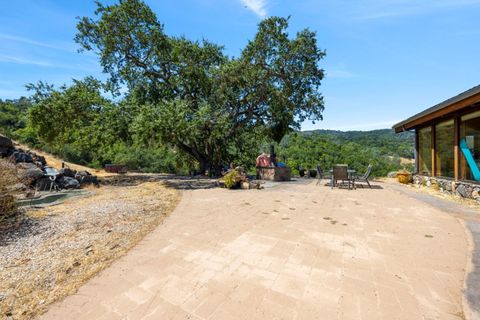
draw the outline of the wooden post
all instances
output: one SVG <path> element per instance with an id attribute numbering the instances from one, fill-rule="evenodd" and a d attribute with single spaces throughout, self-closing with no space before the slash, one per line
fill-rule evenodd
<path id="1" fill-rule="evenodd" d="M 459 154 L 460 132 L 460 119 L 458 116 L 454 118 L 454 179 L 456 183 L 459 179 L 459 170 L 460 166 L 459 163 L 460 159 Z"/>
<path id="2" fill-rule="evenodd" d="M 436 171 L 436 166 L 435 141 L 436 132 L 435 129 L 435 124 L 432 124 L 431 129 L 431 159 L 432 162 L 431 167 L 431 175 L 433 178 L 436 174 L 435 169 Z"/>

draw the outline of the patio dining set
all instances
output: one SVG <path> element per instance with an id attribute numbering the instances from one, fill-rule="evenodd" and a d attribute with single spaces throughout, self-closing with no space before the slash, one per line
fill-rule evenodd
<path id="1" fill-rule="evenodd" d="M 348 168 L 348 165 L 344 164 L 338 164 L 333 166 L 333 169 L 329 170 L 329 174 L 326 174 L 320 166 L 317 166 L 318 178 L 317 186 L 322 179 L 330 179 L 330 184 L 331 188 L 338 187 L 347 186 L 349 190 L 356 189 L 356 183 L 363 182 L 367 184 L 369 188 L 373 188 L 372 187 L 369 180 L 372 170 L 372 165 L 368 165 L 366 172 L 362 175 L 358 176 L 355 170 Z"/>

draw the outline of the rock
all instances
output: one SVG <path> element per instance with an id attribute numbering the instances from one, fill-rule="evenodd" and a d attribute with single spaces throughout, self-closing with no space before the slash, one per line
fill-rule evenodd
<path id="1" fill-rule="evenodd" d="M 476 199 L 479 198 L 480 198 L 480 188 L 474 188 L 472 192 L 472 196 L 471 194 L 472 198 Z"/>
<path id="2" fill-rule="evenodd" d="M 0 157 L 7 157 L 11 156 L 11 155 L 14 151 L 15 149 L 14 148 L 6 147 L 0 147 Z"/>
<path id="3" fill-rule="evenodd" d="M 9 138 L 5 136 L 1 135 L 0 136 L 0 147 L 9 148 L 13 148 L 13 141 Z"/>
<path id="4" fill-rule="evenodd" d="M 458 185 L 458 186 L 455 191 L 455 194 L 460 196 L 464 198 L 468 197 L 467 196 L 467 189 L 465 185 L 462 184 Z"/>
<path id="5" fill-rule="evenodd" d="M 31 155 L 34 162 L 39 164 L 42 167 L 46 166 L 47 164 L 45 157 L 37 155 L 38 154 L 32 153 Z"/>
<path id="6" fill-rule="evenodd" d="M 20 162 L 15 165 L 18 171 L 19 170 L 25 170 L 38 168 L 37 165 L 36 165 L 33 163 Z"/>
<path id="7" fill-rule="evenodd" d="M 397 171 L 392 171 L 388 173 L 387 176 L 389 178 L 396 178 L 397 175 Z"/>
<path id="8" fill-rule="evenodd" d="M 84 176 L 76 174 L 75 177 L 76 180 L 83 186 L 83 185 L 92 184 L 98 187 L 99 186 L 99 182 L 97 176 L 89 175 Z"/>
<path id="9" fill-rule="evenodd" d="M 66 177 L 68 177 L 75 178 L 76 174 L 76 171 L 69 168 L 63 168 L 59 170 L 59 174 L 61 174 Z"/>
<path id="10" fill-rule="evenodd" d="M 466 190 L 465 195 L 466 198 L 472 198 L 473 190 L 473 186 L 471 185 L 466 185 L 465 190 Z"/>
<path id="11" fill-rule="evenodd" d="M 63 176 L 57 179 L 57 183 L 59 184 L 60 188 L 65 189 L 76 189 L 80 188 L 80 183 L 74 178 L 69 177 L 65 176 Z"/>
<path id="12" fill-rule="evenodd" d="M 19 169 L 17 175 L 21 183 L 22 183 L 28 186 L 34 184 L 36 180 L 40 179 L 44 176 L 44 172 L 33 164 L 30 164 L 34 167 L 23 169 Z"/>
<path id="13" fill-rule="evenodd" d="M 28 189 L 26 185 L 22 183 L 18 183 L 13 185 L 12 185 L 7 188 L 9 192 L 17 192 L 26 191 Z"/>
<path id="14" fill-rule="evenodd" d="M 52 181 L 47 177 L 43 177 L 35 181 L 35 188 L 39 191 L 49 191 L 52 185 Z M 54 181 L 53 184 L 56 184 Z"/>
<path id="15" fill-rule="evenodd" d="M 242 181 L 240 185 L 241 189 L 248 190 L 250 189 L 250 183 L 246 181 Z"/>
<path id="16" fill-rule="evenodd" d="M 23 162 L 28 163 L 33 163 L 33 158 L 28 154 L 24 152 L 18 150 L 14 152 L 13 153 L 10 157 L 15 163 Z"/>

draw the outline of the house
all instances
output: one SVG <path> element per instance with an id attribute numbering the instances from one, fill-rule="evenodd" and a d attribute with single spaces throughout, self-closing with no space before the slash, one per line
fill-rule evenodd
<path id="1" fill-rule="evenodd" d="M 467 191 L 476 189 L 476 182 L 480 184 L 480 86 L 477 86 L 421 112 L 393 126 L 396 133 L 411 130 L 415 130 L 415 162 L 417 175 L 421 178 L 432 177 L 427 181 L 434 181 L 446 184 L 450 183 L 453 192 L 461 185 L 470 185 Z"/>

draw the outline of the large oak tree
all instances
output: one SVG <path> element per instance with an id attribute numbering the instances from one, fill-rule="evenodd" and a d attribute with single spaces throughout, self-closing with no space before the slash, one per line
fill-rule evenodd
<path id="1" fill-rule="evenodd" d="M 106 6 L 98 2 L 94 17 L 84 17 L 78 22 L 76 40 L 84 50 L 98 53 L 103 70 L 110 75 L 109 86 L 114 90 L 124 87 L 128 88 L 127 103 L 141 107 L 135 123 L 136 134 L 141 135 L 146 142 L 159 139 L 178 148 L 198 161 L 202 170 L 216 171 L 220 165 L 236 159 L 239 153 L 256 152 L 254 143 L 264 136 L 279 142 L 285 134 L 294 129 L 299 129 L 302 121 L 309 119 L 313 121 L 321 120 L 324 107 L 323 98 L 319 90 L 324 74 L 318 64 L 326 53 L 318 48 L 315 33 L 307 29 L 300 31 L 293 38 L 287 33 L 288 19 L 277 17 L 267 18 L 259 24 L 258 31 L 253 40 L 249 42 L 238 57 L 230 58 L 225 55 L 222 47 L 205 40 L 201 42 L 167 35 L 154 13 L 145 3 L 139 0 L 121 0 L 118 4 Z"/>

